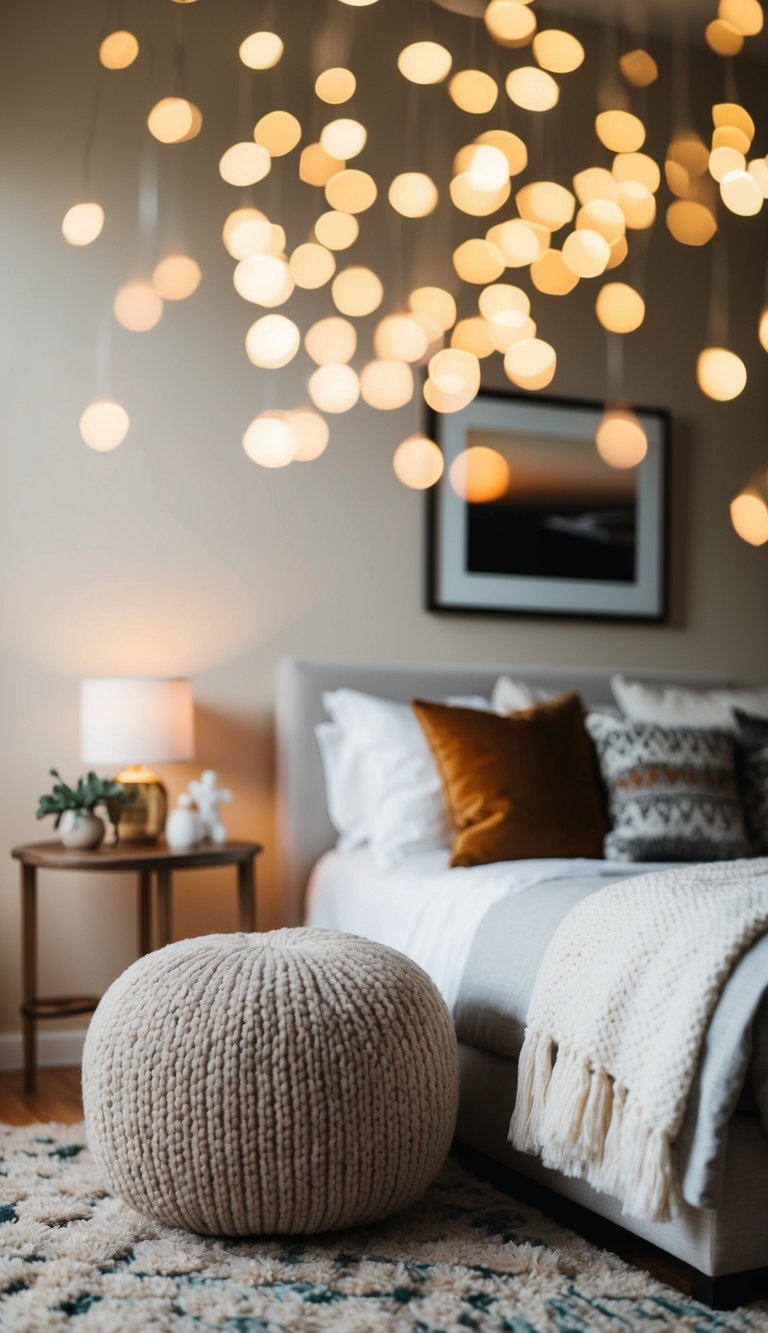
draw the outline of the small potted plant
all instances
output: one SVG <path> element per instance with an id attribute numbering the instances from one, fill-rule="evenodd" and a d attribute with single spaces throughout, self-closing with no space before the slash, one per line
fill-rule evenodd
<path id="1" fill-rule="evenodd" d="M 50 815 L 55 815 L 54 827 L 60 834 L 62 842 L 69 848 L 83 850 L 96 848 L 101 844 L 105 833 L 105 823 L 94 811 L 96 806 L 116 801 L 117 807 L 130 802 L 136 794 L 116 781 L 100 778 L 90 771 L 85 778 L 79 778 L 76 787 L 71 787 L 64 782 L 56 769 L 50 769 L 50 775 L 57 779 L 51 792 L 40 797 L 37 813 L 38 820 Z"/>

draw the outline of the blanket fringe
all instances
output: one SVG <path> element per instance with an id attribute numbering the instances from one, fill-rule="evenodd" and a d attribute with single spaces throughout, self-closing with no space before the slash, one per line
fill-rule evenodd
<path id="1" fill-rule="evenodd" d="M 528 1030 L 520 1056 L 517 1098 L 508 1137 L 520 1152 L 540 1153 L 544 1165 L 570 1176 L 581 1176 L 595 1188 L 621 1199 L 624 1212 L 653 1221 L 665 1221 L 678 1214 L 680 1195 L 673 1147 L 668 1134 L 647 1122 L 642 1109 L 625 1087 L 616 1084 L 607 1071 L 594 1067 L 585 1054 L 558 1046 L 552 1035 Z"/>

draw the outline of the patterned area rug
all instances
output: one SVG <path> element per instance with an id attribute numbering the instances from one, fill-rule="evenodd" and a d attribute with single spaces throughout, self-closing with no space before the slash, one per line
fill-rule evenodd
<path id="1" fill-rule="evenodd" d="M 206 1239 L 151 1223 L 103 1191 L 85 1145 L 82 1126 L 35 1126 L 18 1129 L 0 1126 L 0 1328 L 15 1333 L 51 1333 L 72 1327 L 92 1333 L 143 1333 L 147 1330 L 169 1330 L 173 1333 L 274 1333 L 278 1330 L 347 1333 L 454 1333 L 471 1329 L 517 1333 L 591 1333 L 595 1330 L 768 1330 L 768 1306 L 753 1307 L 728 1314 L 715 1314 L 558 1226 L 450 1162 L 421 1203 L 386 1223 L 320 1238 L 242 1242 Z"/>

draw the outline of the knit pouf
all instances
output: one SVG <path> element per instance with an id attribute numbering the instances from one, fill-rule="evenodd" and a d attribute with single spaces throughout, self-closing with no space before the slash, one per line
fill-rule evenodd
<path id="1" fill-rule="evenodd" d="M 380 1219 L 412 1203 L 429 1185 L 445 1159 L 454 1128 L 458 1091 L 456 1038 L 447 1007 L 427 975 L 402 954 L 364 939 L 326 930 L 289 929 L 263 934 L 214 935 L 173 944 L 136 961 L 107 991 L 90 1022 L 83 1058 L 83 1093 L 88 1142 L 109 1190 L 138 1211 L 168 1225 L 217 1235 L 300 1234 L 349 1227 Z"/>

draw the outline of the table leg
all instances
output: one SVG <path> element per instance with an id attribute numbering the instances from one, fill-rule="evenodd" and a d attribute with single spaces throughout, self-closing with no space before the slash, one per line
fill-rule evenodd
<path id="1" fill-rule="evenodd" d="M 22 893 L 22 988 L 24 1005 L 28 1004 L 36 998 L 37 986 L 37 883 L 36 866 L 22 865 L 21 879 Z M 23 1018 L 24 1084 L 26 1093 L 34 1093 L 36 1085 L 36 1019 L 25 1012 Z"/>
<path id="2" fill-rule="evenodd" d="M 255 874 L 253 858 L 238 863 L 237 869 L 238 877 L 238 893 L 239 927 L 240 931 L 250 933 L 255 931 Z"/>
<path id="3" fill-rule="evenodd" d="M 171 943 L 173 933 L 172 910 L 172 877 L 171 870 L 164 866 L 157 869 L 159 948 Z"/>
<path id="4" fill-rule="evenodd" d="M 152 950 L 151 929 L 151 872 L 147 870 L 140 870 L 138 877 L 139 916 L 138 927 L 138 950 L 139 956 L 143 956 Z"/>

